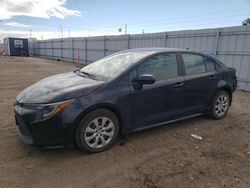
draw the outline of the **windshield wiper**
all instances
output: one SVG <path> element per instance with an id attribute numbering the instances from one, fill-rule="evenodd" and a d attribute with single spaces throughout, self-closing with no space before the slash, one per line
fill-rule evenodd
<path id="1" fill-rule="evenodd" d="M 81 73 L 79 74 L 86 75 L 90 78 L 94 79 L 95 80 L 99 80 L 98 77 L 90 73 L 82 71 L 78 71 Z"/>
<path id="2" fill-rule="evenodd" d="M 90 78 L 96 80 L 100 80 L 98 77 L 90 73 L 78 70 L 74 70 L 73 72 L 81 76 Z"/>

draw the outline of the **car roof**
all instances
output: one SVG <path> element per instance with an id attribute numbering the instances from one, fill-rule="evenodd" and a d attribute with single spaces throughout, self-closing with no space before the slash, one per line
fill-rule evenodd
<path id="1" fill-rule="evenodd" d="M 131 49 L 120 51 L 123 52 L 139 52 L 137 51 L 142 52 L 152 52 L 152 54 L 156 53 L 165 52 L 187 52 L 194 53 L 205 54 L 205 53 L 197 51 L 189 50 L 190 49 L 174 48 L 134 48 L 136 49 Z"/>

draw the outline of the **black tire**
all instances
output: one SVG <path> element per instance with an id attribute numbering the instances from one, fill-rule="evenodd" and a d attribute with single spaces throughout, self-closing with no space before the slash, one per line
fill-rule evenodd
<path id="1" fill-rule="evenodd" d="M 210 107 L 208 116 L 213 119 L 217 120 L 221 119 L 225 117 L 228 111 L 230 103 L 230 99 L 231 100 L 229 95 L 226 91 L 222 90 L 218 91 L 214 97 Z M 218 109 L 216 105 L 218 100 L 219 100 L 220 97 L 224 97 L 223 96 L 227 98 L 227 106 L 226 110 L 224 110 L 222 114 L 219 115 L 218 113 Z"/>
<path id="2" fill-rule="evenodd" d="M 76 144 L 81 151 L 83 151 L 91 153 L 95 153 L 103 151 L 107 149 L 113 145 L 117 138 L 119 133 L 119 122 L 115 114 L 109 110 L 103 108 L 101 109 L 97 109 L 92 111 L 85 116 L 83 118 L 78 125 L 76 129 L 75 136 L 75 138 Z M 105 121 L 111 121 L 111 122 L 113 126 L 112 131 L 113 135 L 112 138 L 110 138 L 106 139 L 110 141 L 104 146 L 99 148 L 96 148 L 90 147 L 89 143 L 86 140 L 87 135 L 86 128 L 92 126 L 96 127 L 95 126 L 96 124 L 92 122 L 97 119 L 98 119 L 98 123 L 99 125 L 101 120 L 102 121 L 104 120 L 101 118 L 105 118 L 109 119 Z M 98 134 L 99 137 L 95 136 L 91 141 L 94 140 L 92 141 L 98 140 L 97 143 L 103 142 L 101 138 L 100 140 L 100 134 L 102 134 L 102 133 L 95 131 L 96 132 L 92 134 Z M 90 135 L 89 137 L 93 136 L 94 135 Z M 102 135 L 104 138 L 105 136 Z M 93 130 L 95 129 L 90 129 Z"/>

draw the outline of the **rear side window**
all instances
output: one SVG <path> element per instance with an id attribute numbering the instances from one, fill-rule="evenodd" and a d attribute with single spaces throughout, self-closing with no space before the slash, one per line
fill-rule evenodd
<path id="1" fill-rule="evenodd" d="M 178 75 L 178 66 L 177 61 L 176 54 L 159 54 L 161 55 L 156 55 L 152 57 L 151 57 L 141 64 L 138 69 L 138 73 L 139 75 L 144 74 L 152 74 L 155 78 L 157 80 L 163 80 L 177 77 Z"/>
<path id="2" fill-rule="evenodd" d="M 204 65 L 203 57 L 199 55 L 191 54 L 182 54 L 182 56 L 184 63 L 185 71 L 186 75 L 189 75 L 202 73 L 206 72 L 205 63 Z"/>
<path id="3" fill-rule="evenodd" d="M 205 64 L 206 66 L 206 70 L 207 72 L 211 72 L 215 70 L 216 68 L 216 63 L 210 59 L 206 57 L 204 57 Z"/>

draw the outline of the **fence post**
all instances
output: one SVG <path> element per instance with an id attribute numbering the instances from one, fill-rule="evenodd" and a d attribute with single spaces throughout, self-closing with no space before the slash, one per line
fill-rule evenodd
<path id="1" fill-rule="evenodd" d="M 53 38 L 51 41 L 51 47 L 52 55 L 52 59 L 54 59 L 54 55 L 53 48 L 54 50 L 53 42 Z"/>
<path id="2" fill-rule="evenodd" d="M 61 61 L 63 56 L 63 52 L 62 45 L 63 47 L 62 42 L 62 37 L 61 40 Z"/>
<path id="3" fill-rule="evenodd" d="M 47 57 L 46 48 L 46 42 L 44 41 L 45 54 L 45 57 Z"/>
<path id="4" fill-rule="evenodd" d="M 72 61 L 74 64 L 74 39 L 72 37 Z"/>
<path id="5" fill-rule="evenodd" d="M 38 40 L 36 43 L 37 49 L 35 46 L 35 56 L 40 56 L 40 42 Z"/>
<path id="6" fill-rule="evenodd" d="M 32 42 L 32 46 L 33 54 L 31 55 L 35 56 L 35 52 L 34 49 L 35 51 L 34 43 L 34 39 Z"/>
<path id="7" fill-rule="evenodd" d="M 165 39 L 164 44 L 164 46 L 167 47 L 167 40 L 168 36 L 167 32 L 165 32 L 165 36 L 164 41 Z"/>
<path id="8" fill-rule="evenodd" d="M 218 50 L 219 46 L 220 33 L 220 29 L 218 29 L 216 37 L 216 41 L 215 50 L 215 57 L 219 56 L 218 55 L 218 52 L 219 48 Z"/>
<path id="9" fill-rule="evenodd" d="M 130 49 L 130 35 L 128 33 L 127 38 L 127 49 Z"/>
<path id="10" fill-rule="evenodd" d="M 88 40 L 89 39 L 85 38 L 85 63 L 88 64 L 87 50 L 87 46 L 88 48 L 87 44 Z"/>
<path id="11" fill-rule="evenodd" d="M 104 42 L 103 40 L 104 44 L 103 45 L 104 57 L 106 56 L 106 36 L 103 37 Z"/>
<path id="12" fill-rule="evenodd" d="M 36 49 L 34 41 L 34 39 L 32 43 L 33 49 L 33 56 L 36 56 Z"/>

